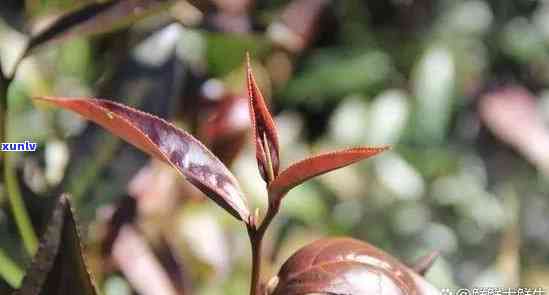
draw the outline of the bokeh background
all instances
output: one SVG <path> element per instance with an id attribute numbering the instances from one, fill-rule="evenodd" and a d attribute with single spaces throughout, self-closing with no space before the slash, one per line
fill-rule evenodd
<path id="1" fill-rule="evenodd" d="M 275 116 L 281 140 L 283 165 L 320 151 L 358 145 L 392 145 L 390 152 L 306 183 L 289 194 L 266 242 L 266 274 L 275 274 L 282 262 L 301 245 L 327 235 L 346 235 L 365 240 L 410 263 L 435 249 L 442 254 L 426 277 L 439 288 L 522 286 L 549 288 L 549 1 L 535 0 L 482 1 L 406 0 L 366 1 L 291 0 L 287 1 L 216 0 L 212 1 L 176 1 L 145 18 L 105 33 L 82 37 L 78 36 L 41 48 L 23 62 L 9 90 L 10 118 L 9 140 L 38 142 L 38 152 L 17 154 L 17 169 L 26 203 L 38 231 L 42 232 L 49 214 L 46 204 L 61 192 L 70 192 L 81 226 L 88 262 L 105 295 L 147 294 L 147 286 L 135 282 L 164 271 L 182 294 L 242 294 L 248 291 L 250 249 L 244 227 L 205 198 L 171 170 L 77 116 L 32 103 L 30 97 L 38 95 L 103 97 L 122 102 L 175 122 L 205 142 L 227 163 L 240 181 L 252 205 L 265 208 L 264 187 L 258 173 L 248 128 L 244 67 L 246 50 L 251 53 L 254 72 Z M 21 1 L 3 0 L 0 5 L 0 58 L 7 73 L 30 36 L 58 17 L 86 3 L 61 0 Z M 22 267 L 29 264 L 4 194 L 0 198 L 0 248 Z M 140 271 L 122 252 L 129 246 L 155 266 Z M 121 243 L 117 238 L 121 224 L 129 224 L 132 230 Z M 0 278 L 0 291 L 8 286 Z"/>

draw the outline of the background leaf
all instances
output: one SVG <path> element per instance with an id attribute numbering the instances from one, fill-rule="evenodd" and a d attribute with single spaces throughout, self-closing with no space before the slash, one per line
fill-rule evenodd
<path id="1" fill-rule="evenodd" d="M 42 239 L 36 256 L 33 261 L 27 274 L 23 280 L 21 289 L 16 292 L 15 295 L 32 295 L 36 294 L 47 295 L 68 294 L 77 290 L 78 294 L 89 295 L 95 295 L 97 294 L 95 285 L 89 273 L 83 256 L 81 244 L 76 222 L 73 215 L 69 202 L 66 196 L 62 195 L 56 205 L 53 212 L 48 226 Z"/>
<path id="2" fill-rule="evenodd" d="M 171 0 L 116 0 L 112 1 L 101 1 L 93 3 L 61 17 L 48 27 L 32 37 L 27 46 L 24 56 L 28 55 L 32 50 L 47 43 L 76 36 L 81 37 L 87 35 L 103 33 L 111 31 L 122 27 L 128 25 L 137 20 L 160 10 L 173 1 Z"/>

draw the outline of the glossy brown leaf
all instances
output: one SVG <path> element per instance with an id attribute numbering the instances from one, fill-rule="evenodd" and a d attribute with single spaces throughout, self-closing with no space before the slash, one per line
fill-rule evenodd
<path id="1" fill-rule="evenodd" d="M 76 36 L 82 37 L 82 36 L 107 32 L 130 24 L 134 21 L 160 10 L 166 5 L 174 1 L 170 0 L 114 0 L 110 1 L 97 1 L 69 14 L 62 16 L 52 24 L 37 34 L 31 37 L 26 50 L 24 56 L 28 55 L 32 50 L 46 43 Z"/>
<path id="2" fill-rule="evenodd" d="M 46 295 L 71 294 L 77 290 L 78 294 L 89 295 L 95 295 L 97 294 L 95 285 L 87 269 L 82 252 L 82 247 L 76 223 L 68 200 L 65 196 L 61 196 L 54 210 L 50 219 L 45 233 L 42 239 L 37 253 L 22 283 L 22 287 L 14 295 L 33 295 L 37 294 Z"/>
<path id="3" fill-rule="evenodd" d="M 49 102 L 65 109 L 71 110 L 100 125 L 106 129 L 154 157 L 164 161 L 172 166 L 190 182 L 235 217 L 244 221 L 248 221 L 249 211 L 247 205 L 237 181 L 230 171 L 206 148 L 197 140 L 189 134 L 170 123 L 160 118 L 108 100 L 94 99 L 66 98 L 65 99 L 44 97 L 37 100 Z"/>
<path id="4" fill-rule="evenodd" d="M 249 100 L 249 108 L 254 140 L 256 147 L 256 156 L 261 175 L 268 184 L 278 175 L 279 165 L 279 145 L 277 133 L 274 121 L 268 109 L 263 96 L 255 80 L 250 63 L 250 59 L 248 54 L 247 59 L 247 85 Z"/>
<path id="5" fill-rule="evenodd" d="M 373 246 L 364 242 L 349 238 L 330 238 L 316 241 L 300 249 L 285 262 L 278 275 L 278 283 L 272 294 L 279 295 L 292 295 L 318 293 L 354 295 L 373 294 L 405 294 L 409 295 L 418 294 L 438 294 L 437 290 L 428 286 L 427 282 L 422 281 L 418 283 L 419 277 L 395 258 Z"/>
<path id="6" fill-rule="evenodd" d="M 280 173 L 276 179 L 270 184 L 269 189 L 270 195 L 274 197 L 275 201 L 280 201 L 289 190 L 309 179 L 314 177 L 334 170 L 357 162 L 364 159 L 371 157 L 385 151 L 389 147 L 382 147 L 368 148 L 355 148 L 321 154 L 298 162 L 292 165 Z"/>

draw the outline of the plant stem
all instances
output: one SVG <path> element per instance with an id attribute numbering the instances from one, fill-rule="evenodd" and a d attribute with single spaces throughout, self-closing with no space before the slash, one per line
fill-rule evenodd
<path id="1" fill-rule="evenodd" d="M 261 274 L 261 264 L 262 242 L 267 229 L 278 212 L 280 203 L 269 203 L 267 213 L 260 225 L 257 228 L 257 220 L 255 220 L 255 216 L 252 218 L 250 224 L 248 224 L 248 233 L 251 245 L 252 257 L 252 268 L 250 288 L 250 295 L 262 295 L 260 286 Z"/>
<path id="2" fill-rule="evenodd" d="M 5 154 L 4 159 L 4 179 L 8 197 L 15 220 L 15 222 L 22 237 L 24 246 L 29 255 L 33 256 L 38 246 L 38 240 L 25 205 L 23 201 L 13 163 L 13 160 L 10 154 Z"/>
<path id="3" fill-rule="evenodd" d="M 19 266 L 2 250 L 0 248 L 0 276 L 10 285 L 14 288 L 18 288 L 23 278 L 23 272 Z M 6 78 L 2 70 L 2 66 L 0 63 L 0 143 L 5 141 L 5 132 L 7 128 L 7 115 L 6 117 L 8 90 L 11 79 Z M 7 163 L 9 157 L 4 157 L 4 153 L 0 152 L 0 160 L 4 167 L 10 167 Z M 9 199 L 13 209 L 12 198 Z M 15 222 L 19 225 L 19 222 Z"/>
<path id="4" fill-rule="evenodd" d="M 261 266 L 261 261 L 262 245 L 263 235 L 259 234 L 258 236 L 258 232 L 251 228 L 248 229 L 251 244 L 252 258 L 252 267 L 250 291 L 250 295 L 260 295 L 260 290 Z"/>
<path id="5" fill-rule="evenodd" d="M 0 65 L 0 140 L 3 142 L 5 138 L 5 127 L 7 120 L 6 115 L 8 88 L 10 82 L 4 75 L 2 71 L 1 64 Z M 4 160 L 3 159 L 3 153 L 0 153 L 0 161 Z"/>
<path id="6" fill-rule="evenodd" d="M 0 275 L 11 287 L 15 288 L 19 287 L 23 278 L 23 272 L 19 266 L 12 260 L 9 257 L 1 248 L 0 251 Z"/>
<path id="7" fill-rule="evenodd" d="M 13 158 L 9 152 L 2 153 L 2 160 L 4 175 L 4 183 L 15 221 L 23 240 L 24 246 L 29 255 L 33 256 L 37 248 L 38 243 L 38 239 L 33 227 L 28 213 L 22 198 L 17 177 L 13 163 Z M 8 129 L 8 94 L 9 86 L 12 82 L 12 78 L 8 78 L 1 73 L 0 74 L 0 142 L 6 142 L 6 139 L 9 138 Z"/>

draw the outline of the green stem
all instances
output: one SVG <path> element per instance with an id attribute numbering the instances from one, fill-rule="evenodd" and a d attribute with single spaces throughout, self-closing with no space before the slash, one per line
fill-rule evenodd
<path id="1" fill-rule="evenodd" d="M 7 95 L 9 80 L 8 82 L 2 71 L 2 67 L 0 62 L 0 143 L 5 142 L 5 127 L 7 119 L 6 118 L 6 113 L 5 111 L 7 103 Z M 1 165 L 4 165 L 5 160 L 4 157 L 4 153 L 0 151 L 0 161 Z M 0 205 L 4 200 L 4 195 L 3 192 L 0 196 Z M 0 166 L 0 174 L 3 170 L 3 167 L 4 166 Z"/>
<path id="2" fill-rule="evenodd" d="M 15 220 L 15 222 L 22 237 L 24 246 L 28 254 L 32 257 L 36 251 L 38 246 L 38 239 L 31 222 L 21 194 L 17 177 L 13 163 L 13 159 L 11 154 L 7 153 L 4 156 L 4 179 L 9 201 Z"/>
<path id="3" fill-rule="evenodd" d="M 16 224 L 23 240 L 24 246 L 29 255 L 33 256 L 38 246 L 38 239 L 33 227 L 28 213 L 22 198 L 16 173 L 12 155 L 8 152 L 4 152 L 2 161 L 4 174 L 4 183 L 7 192 L 8 198 Z M 8 129 L 8 91 L 12 78 L 6 78 L 2 73 L 0 83 L 0 142 L 5 142 L 9 138 Z"/>
<path id="4" fill-rule="evenodd" d="M 6 282 L 12 287 L 16 289 L 20 286 L 24 274 L 21 268 L 12 260 L 9 257 L 1 248 L 0 250 L 0 276 L 3 277 Z"/>
<path id="5" fill-rule="evenodd" d="M 7 101 L 9 81 L 5 78 L 2 72 L 1 65 L 0 63 L 0 140 L 3 142 L 5 138 L 5 126 L 7 121 L 6 114 Z M 0 153 L 0 161 L 4 160 L 3 159 L 3 153 Z"/>

